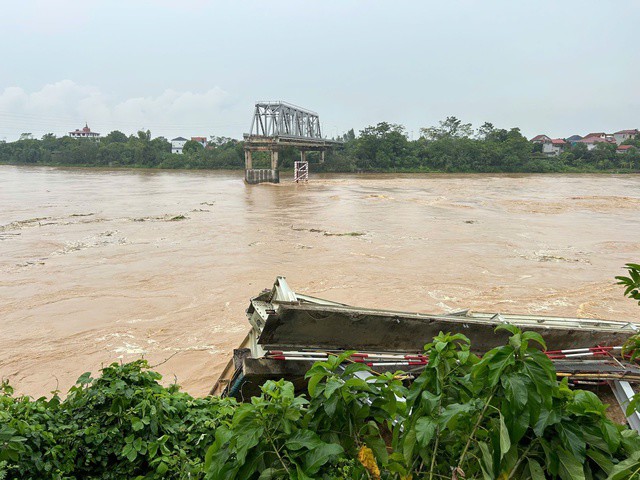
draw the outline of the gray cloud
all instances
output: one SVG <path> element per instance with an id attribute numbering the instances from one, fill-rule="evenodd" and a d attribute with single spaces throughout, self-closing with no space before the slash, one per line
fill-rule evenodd
<path id="1" fill-rule="evenodd" d="M 30 132 L 37 136 L 47 133 L 62 135 L 89 122 L 93 130 L 106 132 L 116 129 L 131 133 L 141 129 L 151 129 L 155 135 L 171 136 L 180 134 L 187 135 L 222 133 L 228 134 L 242 127 L 242 123 L 229 123 L 235 117 L 240 117 L 234 110 L 231 95 L 217 87 L 201 92 L 179 91 L 168 89 L 156 96 L 133 97 L 118 101 L 102 92 L 98 87 L 81 85 L 69 80 L 51 83 L 34 92 L 27 92 L 19 87 L 7 87 L 0 95 L 0 115 L 3 125 L 10 126 L 7 132 L 0 131 L 0 136 L 14 137 L 17 132 Z"/>
<path id="2" fill-rule="evenodd" d="M 117 128 L 128 132 L 144 126 L 161 135 L 218 134 L 239 137 L 249 126 L 253 100 L 282 99 L 318 111 L 329 135 L 383 121 L 402 123 L 415 132 L 452 114 L 478 125 L 487 120 L 501 127 L 519 126 L 528 137 L 542 132 L 552 136 L 640 127 L 640 57 L 637 53 L 637 27 L 640 23 L 640 2 L 621 0 L 613 7 L 596 0 L 536 1 L 409 0 L 391 3 L 362 0 L 331 0 L 304 2 L 289 0 L 227 2 L 200 0 L 24 0 L 3 5 L 3 17 L 12 19 L 0 29 L 3 67 L 0 71 L 0 137 L 16 138 L 22 130 L 63 131 L 85 121 L 103 130 Z"/>

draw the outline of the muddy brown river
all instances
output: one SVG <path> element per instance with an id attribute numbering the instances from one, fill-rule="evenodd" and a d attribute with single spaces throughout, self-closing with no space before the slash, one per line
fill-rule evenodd
<path id="1" fill-rule="evenodd" d="M 466 308 L 482 311 L 580 316 L 637 321 L 640 308 L 624 296 L 612 277 L 623 273 L 623 263 L 640 261 L 640 175 L 313 175 L 309 184 L 244 185 L 241 172 L 187 172 L 40 168 L 0 166 L 0 377 L 9 379 L 19 393 L 42 396 L 57 388 L 65 392 L 79 375 L 111 362 L 147 358 L 170 382 L 175 379 L 194 395 L 206 394 L 235 347 L 249 330 L 244 313 L 250 297 L 271 286 L 277 275 L 284 275 L 294 290 L 360 306 L 438 313 Z"/>

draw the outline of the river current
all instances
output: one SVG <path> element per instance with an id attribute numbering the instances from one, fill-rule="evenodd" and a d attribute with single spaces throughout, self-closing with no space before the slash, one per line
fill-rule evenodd
<path id="1" fill-rule="evenodd" d="M 205 395 L 249 328 L 244 312 L 250 298 L 271 285 L 277 275 L 285 275 L 293 290 L 358 306 L 436 313 L 469 308 L 480 311 L 577 316 L 638 321 L 639 306 L 623 296 L 614 279 L 626 262 L 640 262 L 640 175 L 313 175 L 308 184 L 244 185 L 241 172 L 111 170 L 0 166 L 0 377 L 9 379 L 18 392 L 38 397 L 59 388 L 64 393 L 82 373 L 116 361 L 128 361 L 144 356 L 170 382 L 176 380 L 193 395 Z"/>

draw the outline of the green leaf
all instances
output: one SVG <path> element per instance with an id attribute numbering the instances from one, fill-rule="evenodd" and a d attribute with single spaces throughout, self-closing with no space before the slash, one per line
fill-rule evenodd
<path id="1" fill-rule="evenodd" d="M 342 387 L 343 383 L 343 381 L 338 378 L 334 377 L 330 377 L 327 383 L 324 390 L 324 394 L 325 398 L 327 398 L 331 397 L 333 393 L 337 390 Z"/>
<path id="2" fill-rule="evenodd" d="M 510 333 L 515 336 L 521 333 L 521 330 L 517 327 L 511 324 L 505 323 L 506 324 L 501 324 L 496 327 L 495 330 L 496 332 L 504 330 Z"/>
<path id="3" fill-rule="evenodd" d="M 262 471 L 258 479 L 259 480 L 272 480 L 278 478 L 282 478 L 282 474 L 285 473 L 282 469 L 279 469 L 271 467 Z"/>
<path id="4" fill-rule="evenodd" d="M 558 474 L 562 480 L 585 480 L 583 465 L 582 461 L 575 457 L 573 453 L 563 448 L 558 449 L 559 470 Z"/>
<path id="5" fill-rule="evenodd" d="M 365 371 L 371 371 L 370 367 L 362 363 L 351 363 L 345 367 L 343 374 L 343 376 L 350 376 L 358 372 Z"/>
<path id="6" fill-rule="evenodd" d="M 549 389 L 553 387 L 556 383 L 556 372 L 555 367 L 550 359 L 543 353 L 537 350 L 529 349 L 527 355 L 523 362 L 524 373 L 532 380 L 539 394 L 545 399 L 547 404 L 550 404 L 551 400 Z"/>
<path id="7" fill-rule="evenodd" d="M 604 419 L 601 425 L 601 429 L 602 435 L 607 444 L 609 448 L 609 453 L 615 453 L 618 449 L 620 445 L 621 441 L 621 437 L 620 432 L 616 426 L 608 419 Z"/>
<path id="8" fill-rule="evenodd" d="M 534 428 L 535 434 L 539 437 L 543 436 L 546 428 L 553 425 L 557 424 L 561 421 L 561 417 L 559 411 L 543 408 L 540 413 L 536 424 Z"/>
<path id="9" fill-rule="evenodd" d="M 488 446 L 485 442 L 477 442 L 481 452 L 481 466 L 483 474 L 484 480 L 494 480 L 495 476 L 493 457 L 490 452 Z"/>
<path id="10" fill-rule="evenodd" d="M 296 477 L 292 476 L 291 478 L 297 480 L 315 480 L 311 477 L 307 476 L 305 472 L 301 466 L 297 464 L 296 465 Z"/>
<path id="11" fill-rule="evenodd" d="M 85 372 L 78 378 L 77 383 L 81 385 L 86 385 L 92 382 L 94 380 L 91 376 L 91 372 Z"/>
<path id="12" fill-rule="evenodd" d="M 638 451 L 633 453 L 630 457 L 616 465 L 612 470 L 606 480 L 628 480 L 632 478 L 631 475 L 638 472 L 640 468 L 640 451 Z"/>
<path id="13" fill-rule="evenodd" d="M 584 462 L 586 451 L 586 443 L 579 425 L 572 423 L 565 422 L 555 426 L 565 447 L 569 449 L 580 462 Z"/>
<path id="14" fill-rule="evenodd" d="M 315 474 L 331 457 L 343 453 L 343 449 L 339 444 L 326 443 L 312 449 L 305 457 L 305 464 L 304 471 L 309 475 Z"/>
<path id="15" fill-rule="evenodd" d="M 131 421 L 132 423 L 131 425 L 133 430 L 136 431 L 142 430 L 144 428 L 144 424 L 143 423 L 140 419 L 136 417 L 132 417 Z"/>
<path id="16" fill-rule="evenodd" d="M 366 444 L 373 451 L 379 464 L 386 465 L 389 457 L 386 445 L 383 439 L 378 436 L 370 436 L 364 439 Z"/>
<path id="17" fill-rule="evenodd" d="M 505 424 L 503 415 L 500 413 L 499 417 L 500 429 L 499 435 L 500 453 L 500 460 L 504 457 L 511 447 L 511 443 L 508 430 Z"/>
<path id="18" fill-rule="evenodd" d="M 403 447 L 403 454 L 406 466 L 410 469 L 413 462 L 413 453 L 417 438 L 416 432 L 414 428 L 410 428 L 406 435 L 405 435 Z"/>
<path id="19" fill-rule="evenodd" d="M 317 434 L 309 430 L 299 430 L 287 439 L 285 443 L 286 448 L 294 451 L 299 450 L 303 448 L 312 449 L 317 447 L 323 445 L 324 442 L 322 442 Z"/>
<path id="20" fill-rule="evenodd" d="M 464 404 L 451 404 L 442 409 L 440 417 L 437 420 L 441 427 L 446 428 L 452 428 L 455 423 L 460 416 L 466 414 L 475 409 L 475 403 L 466 403 Z"/>
<path id="21" fill-rule="evenodd" d="M 130 462 L 134 461 L 137 456 L 137 452 L 133 445 L 131 444 L 127 444 L 124 448 L 122 452 L 122 453 Z"/>
<path id="22" fill-rule="evenodd" d="M 168 470 L 168 466 L 166 463 L 162 462 L 157 466 L 156 472 L 160 475 L 164 475 Z"/>
<path id="23" fill-rule="evenodd" d="M 539 333 L 530 331 L 527 331 L 522 334 L 522 339 L 527 342 L 527 343 L 532 341 L 537 343 L 545 350 L 547 349 L 546 344 L 546 343 L 543 338 Z"/>
<path id="24" fill-rule="evenodd" d="M 529 471 L 531 476 L 531 480 L 547 480 L 543 469 L 537 460 L 530 458 L 528 460 Z"/>
<path id="25" fill-rule="evenodd" d="M 521 411 L 526 405 L 528 398 L 527 383 L 529 383 L 528 378 L 525 376 L 520 374 L 514 373 L 502 377 L 501 381 L 502 385 L 505 389 L 506 396 L 510 403 L 515 406 L 515 411 Z"/>
<path id="26" fill-rule="evenodd" d="M 507 367 L 515 364 L 515 352 L 513 348 L 509 347 L 503 347 L 494 355 L 489 367 L 489 373 L 488 377 L 489 383 L 488 387 L 492 387 L 497 384 Z"/>
<path id="27" fill-rule="evenodd" d="M 440 395 L 435 395 L 430 392 L 426 390 L 421 393 L 421 400 L 422 400 L 421 404 L 422 408 L 426 414 L 432 414 L 438 405 L 440 401 Z"/>
<path id="28" fill-rule="evenodd" d="M 318 384 L 324 377 L 325 376 L 321 374 L 318 374 L 311 376 L 308 382 L 308 391 L 311 397 L 315 397 L 316 395 L 316 388 Z"/>
<path id="29" fill-rule="evenodd" d="M 422 417 L 417 420 L 415 427 L 416 440 L 419 445 L 424 448 L 430 443 L 434 436 L 437 426 L 435 422 L 431 418 L 427 417 Z"/>
<path id="30" fill-rule="evenodd" d="M 587 451 L 587 456 L 592 460 L 607 474 L 611 472 L 614 466 L 614 465 L 610 457 L 606 455 L 601 451 L 590 447 Z"/>

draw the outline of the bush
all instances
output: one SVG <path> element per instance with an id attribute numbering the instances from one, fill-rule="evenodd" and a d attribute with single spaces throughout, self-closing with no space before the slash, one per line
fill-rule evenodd
<path id="1" fill-rule="evenodd" d="M 166 388 L 159 383 L 160 375 L 148 369 L 146 361 L 106 367 L 98 379 L 84 373 L 63 401 L 56 393 L 51 399 L 16 397 L 5 382 L 0 400 L 0 478 L 116 478 L 299 479 L 319 478 L 394 479 L 591 479 L 628 480 L 640 466 L 640 438 L 636 432 L 606 419 L 606 407 L 592 392 L 569 389 L 565 380 L 559 383 L 552 363 L 541 350 L 545 345 L 540 335 L 501 325 L 512 334 L 507 345 L 488 351 L 481 359 L 471 353 L 469 340 L 462 335 L 440 334 L 424 348 L 430 363 L 409 386 L 406 382 L 410 375 L 402 372 L 375 374 L 365 364 L 349 362 L 349 352 L 314 364 L 308 372 L 308 395 L 295 396 L 293 384 L 282 380 L 265 382 L 261 395 L 240 406 L 232 399 L 195 399 L 172 385 Z"/>

